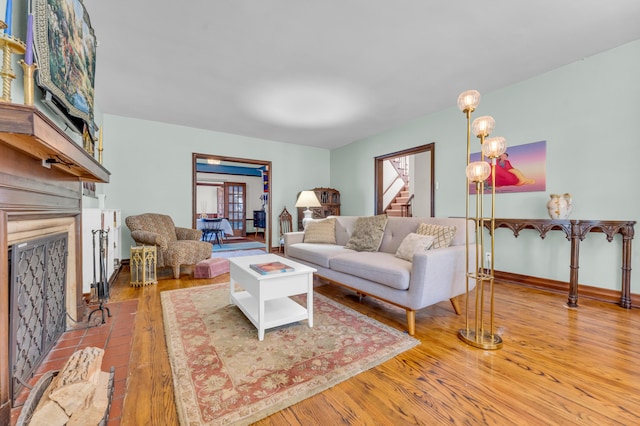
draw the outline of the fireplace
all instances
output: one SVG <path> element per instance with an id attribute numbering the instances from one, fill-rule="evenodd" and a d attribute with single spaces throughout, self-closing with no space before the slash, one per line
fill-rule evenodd
<path id="1" fill-rule="evenodd" d="M 7 313 L 0 317 L 0 424 L 10 424 L 12 371 L 10 366 L 13 353 L 9 349 L 11 342 L 9 315 L 14 319 L 10 306 L 9 257 L 9 247 L 60 234 L 67 235 L 66 268 L 63 299 L 59 301 L 60 309 L 64 308 L 71 318 L 77 318 L 85 312 L 82 294 L 82 234 L 82 181 L 109 182 L 109 172 L 43 114 L 33 107 L 0 103 L 0 312 Z M 25 361 L 21 358 L 17 363 L 22 365 Z"/>
<path id="2" fill-rule="evenodd" d="M 66 292 L 67 288 L 67 262 L 68 232 L 63 232 L 9 245 L 9 303 L 10 321 L 9 350 L 10 356 L 9 365 L 11 373 L 10 393 L 13 402 L 29 380 L 34 372 L 65 330 L 67 322 Z"/>

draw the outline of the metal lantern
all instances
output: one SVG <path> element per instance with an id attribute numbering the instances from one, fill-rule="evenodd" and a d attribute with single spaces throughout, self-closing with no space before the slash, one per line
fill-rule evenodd
<path id="1" fill-rule="evenodd" d="M 130 275 L 131 285 L 136 286 L 142 286 L 157 283 L 156 270 L 157 259 L 156 246 L 138 246 L 130 248 Z"/>

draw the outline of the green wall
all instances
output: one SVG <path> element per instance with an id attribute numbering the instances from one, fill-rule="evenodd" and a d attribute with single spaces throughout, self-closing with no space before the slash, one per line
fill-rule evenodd
<path id="1" fill-rule="evenodd" d="M 504 136 L 510 146 L 547 140 L 547 191 L 497 195 L 496 217 L 531 218 L 548 218 L 546 204 L 550 193 L 572 193 L 574 202 L 571 219 L 640 220 L 640 202 L 634 185 L 640 181 L 640 167 L 636 164 L 640 148 L 638 119 L 640 112 L 640 41 L 636 41 L 499 90 L 482 94 L 482 100 L 474 116 L 491 115 L 497 120 L 493 136 Z M 471 72 L 469 80 L 451 94 L 451 108 L 416 120 L 372 137 L 361 140 L 331 152 L 331 186 L 341 190 L 343 215 L 368 215 L 374 212 L 374 157 L 435 141 L 436 181 L 439 187 L 435 198 L 436 216 L 464 216 L 465 195 L 466 119 L 456 106 L 457 95 L 464 90 L 475 89 Z M 570 244 L 561 232 L 552 232 L 543 240 L 533 231 L 523 231 L 516 240 L 508 230 L 497 230 L 495 269 L 569 282 Z M 603 234 L 592 233 L 581 243 L 579 284 L 620 290 L 621 272 L 621 236 L 609 244 Z M 635 248 L 632 260 L 632 293 L 640 293 L 640 246 Z"/>
<path id="2" fill-rule="evenodd" d="M 272 161 L 271 181 L 272 187 L 272 240 L 274 247 L 279 244 L 277 217 L 285 205 L 295 217 L 294 205 L 297 193 L 301 190 L 329 184 L 329 150 L 320 149 L 185 127 L 103 114 L 104 142 L 103 164 L 111 173 L 110 184 L 101 185 L 100 189 L 106 196 L 105 204 L 107 208 L 121 209 L 123 221 L 126 216 L 148 212 L 170 214 L 177 226 L 192 227 L 192 153 L 208 154 L 240 158 Z M 133 243 L 127 227 L 123 224 L 121 248 L 123 258 L 129 258 L 129 248 Z"/>
<path id="3" fill-rule="evenodd" d="M 436 183 L 436 216 L 464 216 L 466 129 L 465 117 L 455 106 L 458 93 L 474 87 L 472 75 L 451 94 L 450 108 L 332 151 L 104 114 L 104 165 L 111 173 L 111 183 L 103 186 L 107 208 L 121 208 L 124 216 L 150 211 L 170 213 L 178 225 L 187 226 L 191 223 L 191 152 L 273 161 L 272 188 L 272 211 L 276 216 L 285 204 L 292 212 L 298 190 L 320 186 L 330 186 L 341 191 L 342 215 L 368 215 L 374 212 L 374 157 L 435 141 Z M 547 218 L 546 203 L 551 193 L 572 193 L 574 200 L 573 219 L 639 220 L 640 202 L 632 185 L 640 180 L 640 169 L 634 164 L 639 152 L 637 118 L 640 114 L 640 41 L 636 41 L 499 90 L 482 94 L 482 101 L 474 116 L 492 115 L 497 122 L 494 136 L 505 136 L 510 146 L 547 140 L 547 191 L 497 195 L 497 217 Z M 534 231 L 523 231 L 516 240 L 508 230 L 497 230 L 495 263 L 498 270 L 559 280 L 568 282 L 570 245 L 561 232 L 552 232 L 543 241 Z M 619 235 L 609 244 L 602 234 L 591 233 L 581 244 L 580 284 L 620 290 L 621 241 Z M 632 260 L 632 293 L 640 293 L 640 248 L 635 248 Z M 123 257 L 128 258 L 128 247 L 131 242 L 126 226 L 123 230 Z M 277 231 L 277 223 L 272 220 L 272 230 Z"/>

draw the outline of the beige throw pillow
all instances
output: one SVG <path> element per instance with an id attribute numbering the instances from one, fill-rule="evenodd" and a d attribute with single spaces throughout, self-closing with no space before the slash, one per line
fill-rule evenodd
<path id="1" fill-rule="evenodd" d="M 431 249 L 435 249 L 442 248 L 450 246 L 457 228 L 454 226 L 444 226 L 431 224 L 421 223 L 416 232 L 417 234 L 426 235 L 431 235 L 435 237 L 434 241 L 432 245 Z"/>
<path id="2" fill-rule="evenodd" d="M 353 232 L 345 247 L 346 248 L 358 251 L 374 252 L 378 250 L 382 241 L 387 221 L 387 214 L 368 217 L 359 217 L 356 221 Z"/>
<path id="3" fill-rule="evenodd" d="M 311 221 L 307 222 L 304 232 L 304 243 L 315 243 L 336 244 L 335 229 L 335 218 L 318 221 Z"/>
<path id="4" fill-rule="evenodd" d="M 431 235 L 422 235 L 415 233 L 409 233 L 403 240 L 396 252 L 395 256 L 402 259 L 412 262 L 414 254 L 428 251 L 431 247 L 435 239 L 435 237 Z"/>

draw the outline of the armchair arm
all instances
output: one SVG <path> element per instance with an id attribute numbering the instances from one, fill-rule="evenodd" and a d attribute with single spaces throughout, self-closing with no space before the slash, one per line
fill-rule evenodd
<path id="1" fill-rule="evenodd" d="M 202 232 L 201 230 L 179 227 L 174 228 L 176 232 L 176 236 L 178 240 L 200 240 L 202 236 Z"/>
<path id="2" fill-rule="evenodd" d="M 155 245 L 159 246 L 162 250 L 166 250 L 168 246 L 168 242 L 165 237 L 164 237 L 159 234 L 147 231 L 137 230 L 131 232 L 131 236 L 137 243 L 141 243 L 147 245 Z"/>

